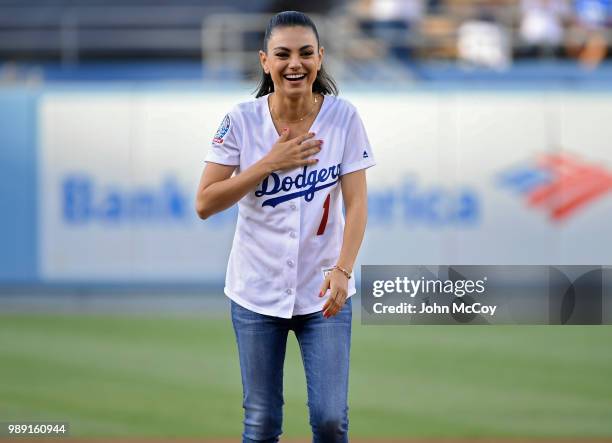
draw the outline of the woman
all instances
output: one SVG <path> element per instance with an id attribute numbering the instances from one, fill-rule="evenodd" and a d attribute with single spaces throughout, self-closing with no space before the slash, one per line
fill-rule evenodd
<path id="1" fill-rule="evenodd" d="M 239 212 L 234 240 L 229 260 L 224 292 L 231 300 L 231 314 L 239 351 L 245 412 L 243 442 L 276 442 L 281 434 L 283 395 L 283 367 L 288 331 L 293 330 L 299 342 L 306 374 L 310 420 L 315 442 L 348 442 L 347 396 L 351 323 L 351 297 L 355 292 L 352 270 L 364 233 L 367 213 L 365 168 L 375 165 L 367 136 L 355 108 L 346 101 L 336 98 L 337 87 L 322 67 L 324 53 L 314 23 L 302 13 L 290 11 L 278 14 L 271 19 L 265 34 L 263 49 L 259 54 L 263 72 L 256 100 L 238 105 L 225 117 L 213 141 L 197 193 L 196 206 L 199 216 L 204 219 L 239 202 Z M 341 210 L 344 202 L 346 221 Z"/>

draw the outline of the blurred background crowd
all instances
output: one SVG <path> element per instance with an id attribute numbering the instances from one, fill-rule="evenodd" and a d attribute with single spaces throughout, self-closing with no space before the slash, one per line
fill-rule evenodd
<path id="1" fill-rule="evenodd" d="M 606 58 L 610 41 L 609 27 L 612 19 L 611 2 L 605 0 L 407 0 L 363 0 L 352 5 L 360 27 L 367 36 L 384 42 L 390 53 L 403 61 L 435 59 L 460 60 L 477 65 L 500 69 L 506 67 L 514 60 L 541 58 L 546 59 L 578 59 L 585 67 L 594 68 Z"/>
<path id="2" fill-rule="evenodd" d="M 258 72 L 256 50 L 260 48 L 266 23 L 272 13 L 290 9 L 301 10 L 312 15 L 318 25 L 328 53 L 332 72 L 343 79 L 368 81 L 372 79 L 395 81 L 464 77 L 466 72 L 490 71 L 502 76 L 510 71 L 512 80 L 526 76 L 562 76 L 595 71 L 609 61 L 612 42 L 612 0 L 274 0 L 176 0 L 169 2 L 158 0 L 0 0 L 0 81 L 76 80 L 97 77 L 128 79 L 246 79 Z M 103 62 L 106 70 L 90 69 Z"/>

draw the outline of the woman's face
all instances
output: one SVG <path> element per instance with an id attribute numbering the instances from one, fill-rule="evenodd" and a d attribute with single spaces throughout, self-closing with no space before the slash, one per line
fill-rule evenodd
<path id="1" fill-rule="evenodd" d="M 265 72 L 270 74 L 273 82 L 275 91 L 291 97 L 295 97 L 311 93 L 313 84 L 321 67 L 324 51 L 322 47 L 318 48 L 316 37 L 311 28 L 302 26 L 292 26 L 288 27 L 279 27 L 273 30 L 268 41 L 267 53 L 259 51 L 260 61 Z"/>

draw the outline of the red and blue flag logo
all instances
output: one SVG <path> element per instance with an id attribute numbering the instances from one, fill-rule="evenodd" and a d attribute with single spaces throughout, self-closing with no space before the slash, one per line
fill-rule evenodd
<path id="1" fill-rule="evenodd" d="M 531 164 L 514 168 L 505 172 L 499 177 L 501 185 L 514 190 L 523 196 L 530 207 L 547 212 L 552 220 L 559 221 L 564 220 L 586 206 L 612 193 L 612 173 L 600 165 L 585 162 L 576 156 L 565 153 L 554 153 L 540 156 Z"/>

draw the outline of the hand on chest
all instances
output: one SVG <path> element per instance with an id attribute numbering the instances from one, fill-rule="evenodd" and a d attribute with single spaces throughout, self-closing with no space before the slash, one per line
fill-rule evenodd
<path id="1" fill-rule="evenodd" d="M 345 134 L 340 129 L 333 127 L 312 127 L 298 134 L 292 130 L 290 138 L 296 137 L 299 135 L 306 134 L 309 130 L 315 133 L 314 138 L 324 140 L 319 152 L 308 158 L 314 158 L 318 160 L 317 164 L 307 169 L 318 169 L 325 168 L 342 163 L 345 144 Z M 262 128 L 260 133 L 256 134 L 251 138 L 252 142 L 247 145 L 241 150 L 240 159 L 240 169 L 244 170 L 263 158 L 269 153 L 279 137 L 278 131 L 271 125 Z M 285 171 L 276 171 L 280 176 L 294 175 L 302 169 L 302 166 L 293 170 Z"/>
<path id="2" fill-rule="evenodd" d="M 265 206 L 275 207 L 282 203 L 297 199 L 302 199 L 306 202 L 310 202 L 320 197 L 324 198 L 339 182 L 343 152 L 344 142 L 342 132 L 320 127 L 316 137 L 324 140 L 323 148 L 315 157 L 320 161 L 315 165 L 305 166 L 283 171 L 274 171 L 259 184 L 252 195 L 259 202 L 258 206 L 267 207 Z M 273 145 L 277 135 L 275 128 L 263 137 L 255 150 L 257 151 L 250 160 L 254 163 L 267 154 Z M 317 129 L 311 129 L 314 133 Z"/>

